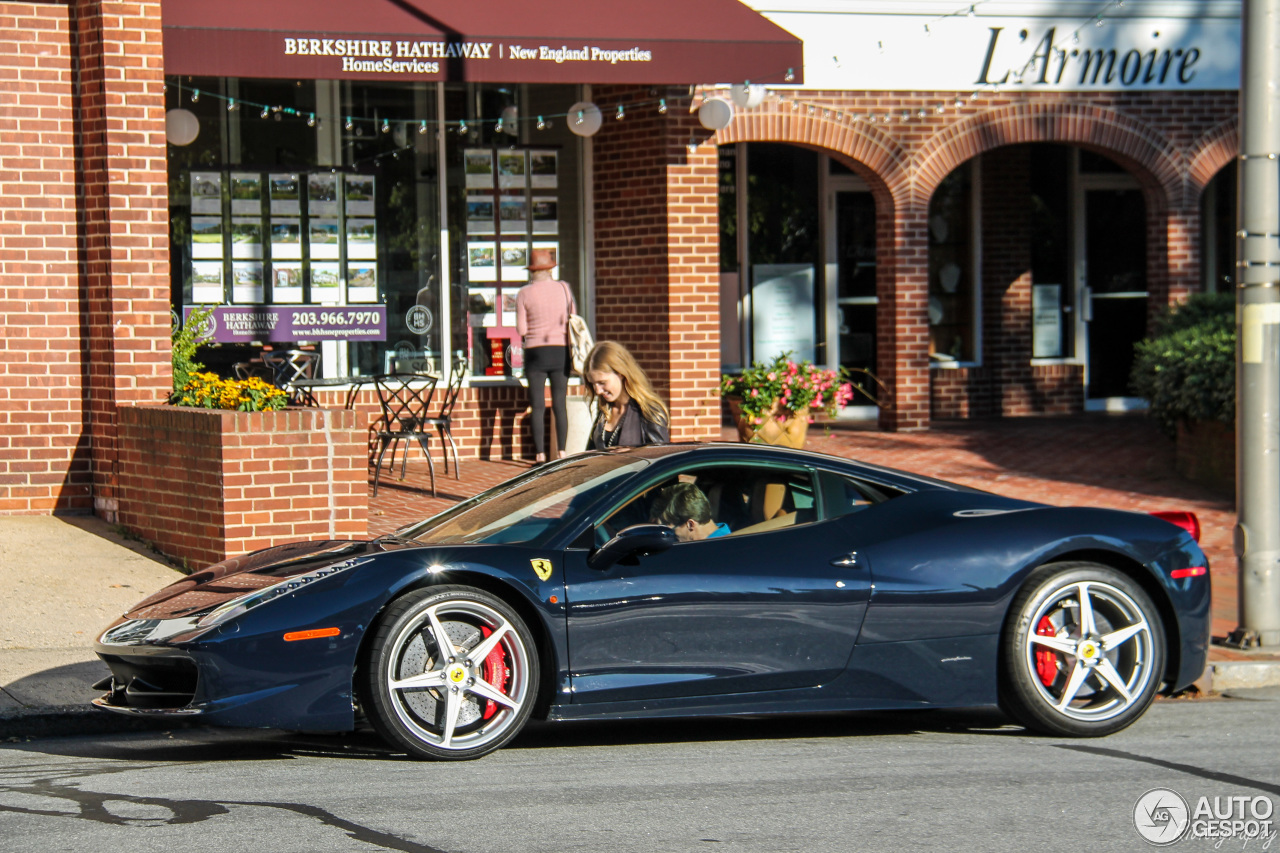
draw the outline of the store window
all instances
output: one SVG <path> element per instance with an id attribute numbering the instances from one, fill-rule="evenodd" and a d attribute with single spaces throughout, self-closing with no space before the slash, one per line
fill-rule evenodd
<path id="1" fill-rule="evenodd" d="M 500 380 L 520 375 L 522 362 L 513 306 L 531 248 L 553 248 L 561 264 L 556 274 L 572 282 L 580 307 L 584 300 L 580 143 L 556 116 L 578 97 L 577 86 L 407 85 L 182 77 L 167 80 L 167 108 L 189 111 L 199 131 L 187 145 L 169 145 L 173 300 L 176 306 L 217 305 L 217 343 L 200 356 L 210 368 L 229 374 L 231 364 L 248 360 L 262 347 L 311 347 L 323 353 L 321 374 L 335 377 L 405 370 L 447 373 L 455 354 L 467 355 L 472 376 Z"/>
<path id="2" fill-rule="evenodd" d="M 1073 232 L 1070 175 L 1074 172 L 1072 149 L 1066 146 L 1039 144 L 1030 146 L 1030 201 L 1032 304 L 1032 358 L 1065 358 L 1074 354 L 1075 326 L 1073 322 L 1072 251 L 1070 236 Z"/>
<path id="3" fill-rule="evenodd" d="M 974 246 L 976 221 L 974 185 L 977 165 L 971 160 L 948 175 L 935 191 L 930 203 L 928 224 L 929 244 L 929 266 L 928 311 L 930 338 L 929 352 L 934 364 L 972 363 L 977 359 L 977 305 L 978 293 Z"/>
<path id="4" fill-rule="evenodd" d="M 1202 278 L 1206 292 L 1232 292 L 1235 284 L 1237 196 L 1237 175 L 1236 164 L 1233 160 L 1217 173 L 1204 189 L 1201 199 L 1201 212 Z"/>
<path id="5" fill-rule="evenodd" d="M 787 144 L 747 144 L 747 222 L 741 224 L 747 231 L 747 253 L 750 271 L 752 359 L 766 362 L 786 351 L 798 360 L 823 361 L 818 334 L 822 321 L 818 287 L 818 270 L 821 242 L 819 215 L 819 154 Z"/>

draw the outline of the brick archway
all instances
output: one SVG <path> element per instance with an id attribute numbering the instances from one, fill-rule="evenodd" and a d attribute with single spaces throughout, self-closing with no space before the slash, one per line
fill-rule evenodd
<path id="1" fill-rule="evenodd" d="M 1098 105 L 1064 102 L 1060 103 L 1019 103 L 1006 105 L 973 115 L 943 129 L 923 145 L 912 161 L 912 192 L 916 203 L 926 204 L 940 182 L 958 166 L 978 155 L 1003 146 L 1039 142 L 1075 145 L 1106 154 L 1134 172 L 1139 181 L 1148 187 L 1159 187 L 1163 192 L 1163 207 L 1181 202 L 1185 184 L 1182 155 L 1168 139 L 1126 114 Z"/>
<path id="2" fill-rule="evenodd" d="M 715 134 L 710 141 L 719 146 L 744 142 L 773 142 L 797 145 L 833 155 L 868 181 L 878 202 L 901 198 L 910 186 L 909 156 L 902 144 L 870 123 L 841 121 L 830 115 L 795 110 L 779 102 L 771 102 L 747 113 L 737 115 L 729 125 Z"/>
<path id="3" fill-rule="evenodd" d="M 1221 123 L 1198 138 L 1189 148 L 1188 165 L 1188 178 L 1195 190 L 1197 196 L 1217 173 L 1237 156 L 1240 144 L 1238 118 L 1233 117 Z"/>
<path id="4" fill-rule="evenodd" d="M 809 149 L 828 155 L 852 170 L 866 181 L 876 206 L 876 290 L 881 306 L 877 313 L 877 374 L 893 390 L 894 406 L 881 412 L 880 424 L 885 429 L 922 428 L 928 414 L 902 405 L 902 396 L 918 386 L 923 363 L 917 354 L 905 352 L 905 342 L 921 323 L 913 304 L 913 317 L 904 320 L 898 294 L 903 271 L 898 267 L 899 250 L 904 243 L 902 218 L 910 198 L 910 177 L 907 151 L 899 141 L 866 121 L 841 120 L 835 108 L 809 114 L 777 101 L 737 117 L 709 140 L 718 145 L 775 142 Z M 905 421 L 903 411 L 910 411 Z"/>

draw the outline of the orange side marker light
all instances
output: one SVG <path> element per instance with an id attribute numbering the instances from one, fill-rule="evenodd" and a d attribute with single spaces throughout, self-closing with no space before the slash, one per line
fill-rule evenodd
<path id="1" fill-rule="evenodd" d="M 336 636 L 342 633 L 338 627 L 330 627 L 328 628 L 315 629 L 285 633 L 282 638 L 288 642 L 303 640 Z"/>

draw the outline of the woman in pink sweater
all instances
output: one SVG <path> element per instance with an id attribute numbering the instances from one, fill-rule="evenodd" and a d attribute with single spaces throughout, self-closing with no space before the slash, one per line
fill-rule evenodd
<path id="1" fill-rule="evenodd" d="M 558 451 L 563 455 L 567 437 L 566 397 L 569 368 L 567 329 L 569 315 L 577 311 L 570 288 L 566 283 L 552 278 L 552 270 L 556 265 L 554 253 L 546 249 L 536 249 L 531 252 L 529 283 L 521 288 L 516 299 L 517 329 L 523 341 L 525 375 L 527 379 L 531 411 L 531 428 L 537 463 L 547 460 L 544 420 L 544 385 L 549 378 Z"/>

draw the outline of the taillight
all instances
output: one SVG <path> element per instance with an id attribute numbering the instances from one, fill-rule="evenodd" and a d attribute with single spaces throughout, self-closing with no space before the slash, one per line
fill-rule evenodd
<path id="1" fill-rule="evenodd" d="M 1198 543 L 1201 535 L 1201 526 L 1195 513 L 1188 511 L 1157 511 L 1150 514 L 1181 527 Z"/>

